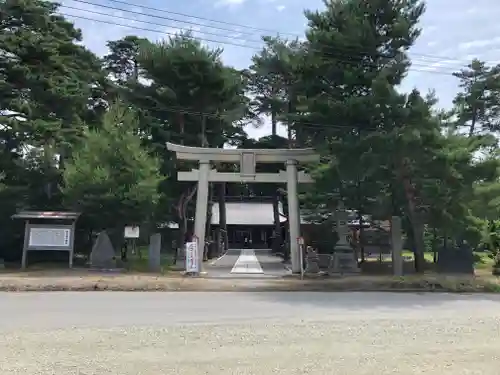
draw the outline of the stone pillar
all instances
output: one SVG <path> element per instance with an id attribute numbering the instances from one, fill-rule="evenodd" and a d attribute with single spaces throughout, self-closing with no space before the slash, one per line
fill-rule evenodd
<path id="1" fill-rule="evenodd" d="M 403 243 L 402 238 L 402 223 L 401 218 L 397 216 L 393 216 L 391 220 L 391 250 L 392 258 L 393 276 L 403 276 L 403 266 L 402 247 Z"/>
<path id="2" fill-rule="evenodd" d="M 209 181 L 209 175 L 211 167 L 209 161 L 199 161 L 199 176 L 196 202 L 195 225 L 194 231 L 198 241 L 198 246 L 199 260 L 198 258 L 200 272 L 201 272 L 203 263 L 203 257 L 205 242 L 205 236 L 207 215 L 208 203 Z"/>
<path id="3" fill-rule="evenodd" d="M 150 241 L 148 251 L 148 261 L 149 271 L 154 272 L 161 272 L 161 233 L 157 233 L 150 236 Z"/>
<path id="4" fill-rule="evenodd" d="M 336 249 L 348 250 L 352 251 L 352 248 L 349 243 L 348 239 L 349 233 L 349 229 L 347 221 L 348 217 L 347 212 L 346 212 L 342 202 L 340 202 L 337 209 L 336 214 L 336 222 L 337 232 L 339 239 L 336 245 Z"/>
<path id="5" fill-rule="evenodd" d="M 288 211 L 289 216 L 288 218 L 289 222 L 290 246 L 290 251 L 292 266 L 292 273 L 300 273 L 300 255 L 299 246 L 297 240 L 300 236 L 300 219 L 298 195 L 297 185 L 298 181 L 297 162 L 294 160 L 288 160 L 286 163 L 287 185 Z"/>
<path id="6" fill-rule="evenodd" d="M 358 265 L 358 260 L 356 256 L 356 253 L 350 244 L 348 238 L 350 230 L 348 224 L 348 216 L 342 202 L 340 202 L 336 213 L 336 220 L 337 232 L 339 239 L 335 247 L 333 258 L 331 264 L 331 268 L 330 272 L 344 274 L 356 273 L 360 272 Z"/>

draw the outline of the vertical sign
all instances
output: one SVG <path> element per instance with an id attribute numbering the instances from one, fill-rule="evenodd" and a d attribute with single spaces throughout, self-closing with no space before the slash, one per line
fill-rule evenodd
<path id="1" fill-rule="evenodd" d="M 193 241 L 195 242 L 190 242 L 186 243 L 186 272 L 189 273 L 199 273 L 199 264 L 198 260 L 199 256 L 198 251 L 198 245 L 197 241 Z"/>
<path id="2" fill-rule="evenodd" d="M 250 152 L 244 152 L 241 154 L 240 165 L 240 175 L 243 176 L 255 176 L 255 171 L 256 165 L 255 154 Z"/>

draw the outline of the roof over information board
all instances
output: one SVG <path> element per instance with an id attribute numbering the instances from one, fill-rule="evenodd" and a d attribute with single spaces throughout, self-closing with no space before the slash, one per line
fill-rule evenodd
<path id="1" fill-rule="evenodd" d="M 75 220 L 79 217 L 81 213 L 76 212 L 54 211 L 21 211 L 16 214 L 12 215 L 12 219 L 44 219 L 65 220 Z"/>

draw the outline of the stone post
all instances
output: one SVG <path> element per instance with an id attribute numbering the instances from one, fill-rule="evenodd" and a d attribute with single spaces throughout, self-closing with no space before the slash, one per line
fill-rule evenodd
<path id="1" fill-rule="evenodd" d="M 331 272 L 343 274 L 346 273 L 356 273 L 360 272 L 358 265 L 358 260 L 354 251 L 348 240 L 349 233 L 348 216 L 342 202 L 340 202 L 336 214 L 336 220 L 337 232 L 339 239 L 336 245 L 332 261 L 332 268 Z"/>
<path id="2" fill-rule="evenodd" d="M 391 219 L 391 252 L 392 258 L 393 276 L 402 276 L 403 274 L 402 240 L 402 225 L 401 218 L 397 216 L 393 216 Z"/>
<path id="3" fill-rule="evenodd" d="M 157 233 L 150 236 L 150 241 L 148 251 L 148 261 L 149 271 L 154 272 L 161 272 L 161 233 Z"/>
<path id="4" fill-rule="evenodd" d="M 288 160 L 286 163 L 287 185 L 288 211 L 289 217 L 290 251 L 292 267 L 292 273 L 300 273 L 300 256 L 299 245 L 297 240 L 300 236 L 300 221 L 299 206 L 297 184 L 298 179 L 297 164 L 296 160 Z"/>
<path id="5" fill-rule="evenodd" d="M 336 222 L 337 232 L 339 239 L 334 249 L 344 250 L 348 250 L 352 251 L 351 247 L 348 240 L 349 233 L 349 229 L 347 221 L 348 218 L 342 202 L 340 202 L 338 208 L 336 212 Z"/>
<path id="6" fill-rule="evenodd" d="M 308 246 L 307 248 L 306 263 L 305 273 L 308 274 L 317 274 L 320 272 L 319 261 L 319 257 L 317 251 L 315 251 L 312 247 Z"/>
<path id="7" fill-rule="evenodd" d="M 198 253 L 199 271 L 202 271 L 205 240 L 206 222 L 207 218 L 208 200 L 209 185 L 210 161 L 200 160 L 199 165 L 199 177 L 197 191 L 196 209 L 195 218 L 195 228 L 194 232 L 198 242 Z"/>

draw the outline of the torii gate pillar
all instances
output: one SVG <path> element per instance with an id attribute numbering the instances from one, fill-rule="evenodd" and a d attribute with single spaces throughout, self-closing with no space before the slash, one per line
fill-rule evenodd
<path id="1" fill-rule="evenodd" d="M 288 219 L 289 221 L 290 243 L 290 251 L 292 267 L 292 273 L 300 272 L 300 252 L 298 238 L 301 237 L 300 226 L 300 214 L 298 196 L 298 189 L 297 184 L 298 184 L 297 161 L 293 160 L 287 160 L 286 164 L 287 182 Z"/>
<path id="2" fill-rule="evenodd" d="M 199 241 L 199 250 L 200 254 L 203 254 L 205 243 L 205 236 L 208 205 L 209 179 L 210 167 L 210 162 L 204 160 L 199 162 L 199 175 L 197 191 L 194 232 Z M 199 255 L 199 259 L 200 265 L 199 269 L 201 270 L 201 266 L 203 261 L 203 255 Z"/>
<path id="3" fill-rule="evenodd" d="M 207 217 L 209 182 L 235 182 L 258 183 L 266 182 L 271 183 L 286 183 L 288 202 L 290 237 L 290 249 L 293 273 L 300 273 L 300 254 L 298 240 L 300 236 L 300 218 L 297 186 L 299 182 L 306 183 L 312 183 L 313 181 L 310 176 L 303 172 L 298 172 L 297 166 L 299 162 L 306 163 L 319 161 L 319 155 L 311 149 L 226 149 L 191 147 L 167 143 L 168 150 L 176 152 L 177 159 L 199 161 L 199 169 L 188 172 L 178 171 L 178 181 L 197 181 L 198 185 L 197 192 L 195 225 L 195 234 L 199 241 L 200 251 L 203 252 L 205 240 L 205 231 Z M 255 167 L 257 162 L 262 163 L 278 163 L 282 162 L 286 164 L 286 172 L 274 173 L 256 173 Z M 211 161 L 216 162 L 236 163 L 240 165 L 240 173 L 222 173 L 211 169 Z M 203 256 L 199 256 L 199 269 L 202 269 Z"/>

